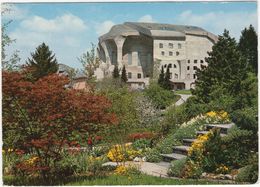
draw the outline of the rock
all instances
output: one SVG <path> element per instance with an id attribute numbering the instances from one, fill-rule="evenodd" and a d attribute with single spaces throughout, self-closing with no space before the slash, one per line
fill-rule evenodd
<path id="1" fill-rule="evenodd" d="M 139 162 L 142 161 L 142 158 L 136 157 L 132 160 L 135 162 Z"/>
<path id="2" fill-rule="evenodd" d="M 202 177 L 204 178 L 207 177 L 207 173 L 205 172 L 203 172 L 201 176 Z"/>
<path id="3" fill-rule="evenodd" d="M 232 180 L 233 180 L 233 177 L 231 175 L 227 174 L 225 175 L 225 179 Z"/>
<path id="4" fill-rule="evenodd" d="M 147 160 L 146 156 L 145 158 L 144 156 L 142 159 L 143 162 L 146 162 Z"/>
<path id="5" fill-rule="evenodd" d="M 221 174 L 220 174 L 216 176 L 218 177 L 217 178 L 221 179 L 225 179 L 225 175 Z"/>

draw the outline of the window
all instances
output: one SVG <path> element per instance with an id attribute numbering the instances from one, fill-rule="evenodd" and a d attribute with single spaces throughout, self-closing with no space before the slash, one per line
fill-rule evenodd
<path id="1" fill-rule="evenodd" d="M 141 73 L 138 73 L 137 76 L 138 79 L 142 78 L 141 77 Z"/>
<path id="2" fill-rule="evenodd" d="M 164 68 L 167 68 L 167 64 L 166 65 L 165 63 Z"/>
<path id="3" fill-rule="evenodd" d="M 170 79 L 172 79 L 172 73 L 170 73 Z"/>
<path id="4" fill-rule="evenodd" d="M 172 68 L 172 64 L 168 64 L 169 68 Z"/>
<path id="5" fill-rule="evenodd" d="M 177 79 L 178 79 L 178 74 L 175 73 L 174 78 Z"/>
<path id="6" fill-rule="evenodd" d="M 132 73 L 130 72 L 128 72 L 128 78 L 131 79 L 132 77 Z"/>
<path id="7" fill-rule="evenodd" d="M 196 79 L 196 74 L 193 74 L 193 79 Z"/>
<path id="8" fill-rule="evenodd" d="M 177 56 L 180 54 L 177 50 L 176 55 Z"/>
<path id="9" fill-rule="evenodd" d="M 203 60 L 200 60 L 200 63 L 203 63 Z"/>
<path id="10" fill-rule="evenodd" d="M 163 44 L 161 43 L 159 43 L 159 48 L 163 48 Z"/>
<path id="11" fill-rule="evenodd" d="M 197 70 L 197 66 L 193 66 L 193 70 Z"/>
<path id="12" fill-rule="evenodd" d="M 188 63 L 190 63 L 190 60 L 188 60 Z"/>
<path id="13" fill-rule="evenodd" d="M 164 56 L 165 54 L 165 52 L 163 51 L 161 51 L 161 55 Z"/>
<path id="14" fill-rule="evenodd" d="M 194 60 L 194 63 L 197 63 L 197 60 Z"/>
<path id="15" fill-rule="evenodd" d="M 138 52 L 138 66 L 141 66 L 141 54 L 142 53 Z"/>
<path id="16" fill-rule="evenodd" d="M 174 64 L 174 68 L 177 68 L 176 64 Z"/>
<path id="17" fill-rule="evenodd" d="M 128 53 L 128 65 L 131 65 L 132 63 L 132 53 Z"/>
<path id="18" fill-rule="evenodd" d="M 173 46 L 173 43 L 169 43 L 168 45 L 170 49 L 171 48 L 172 50 Z"/>
<path id="19" fill-rule="evenodd" d="M 173 52 L 170 51 L 169 54 L 169 56 L 173 56 Z"/>
<path id="20" fill-rule="evenodd" d="M 181 45 L 182 44 L 178 43 L 178 49 L 181 49 Z"/>
<path id="21" fill-rule="evenodd" d="M 190 66 L 187 66 L 187 70 L 190 70 Z"/>

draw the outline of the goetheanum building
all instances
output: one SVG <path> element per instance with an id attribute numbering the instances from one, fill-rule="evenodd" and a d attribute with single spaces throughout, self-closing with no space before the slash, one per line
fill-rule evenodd
<path id="1" fill-rule="evenodd" d="M 207 52 L 211 51 L 213 44 L 217 41 L 217 37 L 213 34 L 199 27 L 191 26 L 165 24 L 149 23 L 125 22 L 125 23 L 113 26 L 109 32 L 99 37 L 98 52 L 99 57 L 102 63 L 95 73 L 98 79 L 101 79 L 108 75 L 111 75 L 115 65 L 118 65 L 119 69 L 125 65 L 128 78 L 128 83 L 135 88 L 141 88 L 149 84 L 149 78 L 152 74 L 154 62 L 157 61 L 160 63 L 160 70 L 162 65 L 166 71 L 168 64 L 170 68 L 172 87 L 174 89 L 189 89 L 194 86 L 196 78 L 195 72 L 203 66 L 207 66 L 207 65 L 204 59 L 208 56 Z"/>

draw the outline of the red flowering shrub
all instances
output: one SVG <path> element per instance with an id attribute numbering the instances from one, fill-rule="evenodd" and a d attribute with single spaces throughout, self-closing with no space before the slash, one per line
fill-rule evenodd
<path id="1" fill-rule="evenodd" d="M 151 138 L 155 137 L 156 134 L 151 132 L 145 132 L 141 133 L 133 133 L 128 135 L 128 140 L 130 141 L 134 141 L 140 139 L 153 139 Z"/>
<path id="2" fill-rule="evenodd" d="M 63 86 L 68 83 L 68 79 L 55 74 L 44 77 L 33 83 L 27 80 L 24 74 L 17 72 L 3 72 L 3 98 L 2 102 L 3 110 L 3 147 L 7 148 L 11 146 L 24 152 L 36 154 L 39 159 L 37 163 L 37 168 L 43 171 L 42 174 L 45 175 L 52 169 L 50 165 L 61 159 L 61 151 L 64 146 L 73 144 L 74 133 L 81 134 L 83 138 L 88 134 L 94 134 L 100 129 L 109 124 L 117 124 L 116 116 L 112 113 L 108 112 L 111 104 L 105 97 L 81 91 L 67 89 Z M 28 168 L 22 163 L 17 165 L 21 168 Z"/>

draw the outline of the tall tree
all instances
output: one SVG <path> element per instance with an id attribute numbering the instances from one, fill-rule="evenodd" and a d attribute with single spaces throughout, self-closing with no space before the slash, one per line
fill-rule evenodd
<path id="1" fill-rule="evenodd" d="M 258 63 L 257 65 L 258 60 L 258 56 L 257 45 L 258 45 L 257 38 L 257 34 L 253 26 L 251 24 L 248 29 L 246 28 L 241 32 L 241 36 L 238 44 L 238 48 L 245 57 L 246 57 L 248 65 L 249 70 L 257 74 L 258 70 Z"/>
<path id="2" fill-rule="evenodd" d="M 158 84 L 162 87 L 164 87 L 164 79 L 165 75 L 164 74 L 164 69 L 162 65 L 161 70 L 161 71 L 159 75 Z"/>
<path id="3" fill-rule="evenodd" d="M 37 47 L 35 52 L 33 53 L 31 53 L 32 59 L 28 58 L 27 65 L 31 71 L 32 75 L 32 77 L 36 80 L 50 74 L 55 73 L 57 72 L 58 68 L 58 64 L 54 54 L 52 54 L 52 50 L 51 52 L 49 48 L 45 43 L 43 43 Z"/>
<path id="4" fill-rule="evenodd" d="M 122 81 L 126 83 L 128 79 L 127 77 L 125 65 L 124 65 L 122 70 L 121 79 Z"/>
<path id="5" fill-rule="evenodd" d="M 168 90 L 172 89 L 171 88 L 170 73 L 170 67 L 168 64 L 164 79 L 164 88 Z"/>
<path id="6" fill-rule="evenodd" d="M 114 79 L 119 78 L 120 74 L 119 76 L 119 70 L 117 65 L 115 65 L 113 72 L 113 78 L 116 78 Z"/>
<path id="7" fill-rule="evenodd" d="M 241 86 L 241 82 L 246 79 L 247 75 L 246 66 L 246 61 L 243 57 L 240 52 L 237 48 L 237 44 L 234 38 L 231 38 L 228 31 L 226 29 L 223 34 L 224 35 L 219 36 L 218 41 L 212 48 L 212 51 L 208 53 L 209 57 L 204 60 L 208 63 L 208 67 L 197 71 L 196 73 L 197 77 L 195 90 L 192 90 L 192 93 L 200 99 L 203 103 L 208 103 L 212 100 L 214 96 L 219 98 L 219 95 L 214 94 L 217 89 L 221 89 L 221 91 L 224 95 L 228 95 L 235 96 L 239 93 Z"/>
<path id="8" fill-rule="evenodd" d="M 82 66 L 83 64 L 84 71 L 86 75 L 89 80 L 93 79 L 94 74 L 95 70 L 99 67 L 100 63 L 100 59 L 97 56 L 95 52 L 95 46 L 92 42 L 92 47 L 90 51 L 86 51 L 88 52 L 82 54 L 82 56 L 77 59 L 81 62 Z"/>

